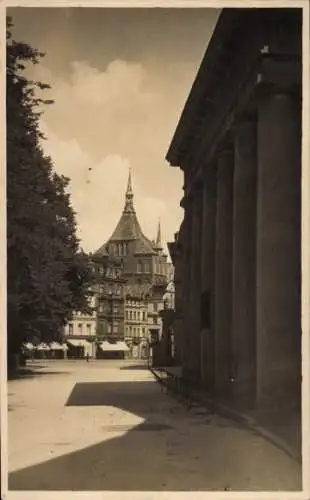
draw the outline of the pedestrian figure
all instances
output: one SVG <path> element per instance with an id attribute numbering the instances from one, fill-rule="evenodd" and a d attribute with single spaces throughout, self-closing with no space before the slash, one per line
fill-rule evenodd
<path id="1" fill-rule="evenodd" d="M 86 360 L 88 364 L 89 361 L 89 353 L 86 354 Z"/>

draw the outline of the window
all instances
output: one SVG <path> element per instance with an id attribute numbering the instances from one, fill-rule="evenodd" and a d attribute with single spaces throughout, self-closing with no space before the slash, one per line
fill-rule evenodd
<path id="1" fill-rule="evenodd" d="M 118 333 L 118 324 L 114 324 L 113 327 L 113 331 L 114 333 Z"/>
<path id="2" fill-rule="evenodd" d="M 154 303 L 153 308 L 153 309 L 156 313 L 158 309 L 158 304 L 156 303 Z"/>
<path id="3" fill-rule="evenodd" d="M 104 285 L 102 284 L 100 284 L 99 289 L 100 293 L 103 293 L 104 291 Z"/>
<path id="4" fill-rule="evenodd" d="M 111 325 L 109 322 L 107 325 L 107 332 L 110 333 L 111 333 Z"/>
<path id="5" fill-rule="evenodd" d="M 79 323 L 78 326 L 78 333 L 81 334 L 82 334 L 83 329 L 83 325 Z"/>
<path id="6" fill-rule="evenodd" d="M 137 272 L 140 273 L 142 272 L 142 262 L 140 261 L 138 261 L 137 266 Z"/>
<path id="7" fill-rule="evenodd" d="M 70 323 L 68 326 L 69 326 L 69 335 L 73 335 L 73 324 Z"/>
<path id="8" fill-rule="evenodd" d="M 86 325 L 87 335 L 91 335 L 91 325 L 89 324 Z"/>
<path id="9" fill-rule="evenodd" d="M 99 268 L 99 272 L 102 276 L 104 273 L 104 269 L 101 265 Z"/>
<path id="10" fill-rule="evenodd" d="M 142 328 L 142 333 L 144 337 L 145 335 L 145 328 Z"/>
<path id="11" fill-rule="evenodd" d="M 103 313 L 104 309 L 104 308 L 103 304 L 100 304 L 98 309 L 100 313 Z"/>

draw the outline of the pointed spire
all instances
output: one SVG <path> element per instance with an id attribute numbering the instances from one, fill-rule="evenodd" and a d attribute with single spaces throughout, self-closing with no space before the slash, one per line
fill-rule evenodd
<path id="1" fill-rule="evenodd" d="M 131 169 L 129 166 L 129 172 L 128 181 L 127 185 L 126 196 L 129 195 L 133 195 L 132 185 L 131 174 Z"/>
<path id="2" fill-rule="evenodd" d="M 131 168 L 129 168 L 129 173 L 127 186 L 125 198 L 125 203 L 124 212 L 131 213 L 135 212 L 133 205 L 133 193 L 131 175 Z"/>
<path id="3" fill-rule="evenodd" d="M 157 234 L 156 241 L 156 246 L 158 249 L 162 249 L 161 236 L 161 223 L 160 218 L 159 218 Z"/>

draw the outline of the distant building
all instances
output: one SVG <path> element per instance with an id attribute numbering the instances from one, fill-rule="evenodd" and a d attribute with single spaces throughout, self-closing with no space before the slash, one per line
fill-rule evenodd
<path id="1" fill-rule="evenodd" d="M 94 294 L 95 306 L 95 336 L 94 340 L 96 356 L 100 357 L 103 352 L 111 348 L 113 352 L 117 352 L 118 347 L 130 356 L 137 357 L 145 357 L 150 336 L 155 334 L 160 337 L 161 329 L 161 318 L 159 313 L 164 307 L 163 296 L 166 290 L 167 285 L 173 274 L 173 265 L 167 261 L 167 256 L 164 252 L 161 239 L 161 226 L 159 221 L 156 239 L 152 241 L 145 236 L 139 223 L 134 207 L 131 173 L 129 172 L 124 208 L 119 221 L 111 237 L 91 256 L 95 281 L 92 289 Z M 71 324 L 78 322 L 80 315 L 75 315 Z"/>
<path id="2" fill-rule="evenodd" d="M 91 358 L 95 356 L 95 347 L 94 340 L 96 336 L 96 298 L 94 294 L 92 294 L 89 300 L 89 305 L 92 310 L 92 314 L 86 314 L 79 312 L 73 312 L 72 318 L 64 328 L 64 335 L 68 346 L 67 357 L 82 358 L 88 354 Z"/>

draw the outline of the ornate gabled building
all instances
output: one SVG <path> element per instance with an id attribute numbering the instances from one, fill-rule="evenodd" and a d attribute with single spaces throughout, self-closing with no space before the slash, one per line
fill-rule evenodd
<path id="1" fill-rule="evenodd" d="M 125 198 L 125 205 L 120 219 L 110 239 L 97 250 L 93 256 L 96 259 L 104 257 L 112 258 L 121 264 L 123 277 L 129 285 L 146 284 L 153 286 L 165 286 L 167 273 L 167 255 L 164 254 L 161 242 L 161 232 L 159 223 L 157 238 L 156 241 L 149 240 L 143 233 L 136 214 L 133 203 L 133 193 L 131 177 L 130 171 Z"/>
<path id="2" fill-rule="evenodd" d="M 96 274 L 96 289 L 98 296 L 98 311 L 97 334 L 100 338 L 111 336 L 120 340 L 125 340 L 131 345 L 136 345 L 145 342 L 149 335 L 150 329 L 160 329 L 160 319 L 159 312 L 162 306 L 162 297 L 165 292 L 172 266 L 167 260 L 167 256 L 164 252 L 161 237 L 161 227 L 159 221 L 156 240 L 152 241 L 145 236 L 138 221 L 133 201 L 134 196 L 132 187 L 131 172 L 129 172 L 124 208 L 119 221 L 111 237 L 92 256 Z M 110 287 L 111 288 L 108 303 L 105 293 Z M 111 285 L 107 283 L 107 271 L 111 276 Z M 118 290 L 117 295 L 114 294 L 114 288 Z"/>

